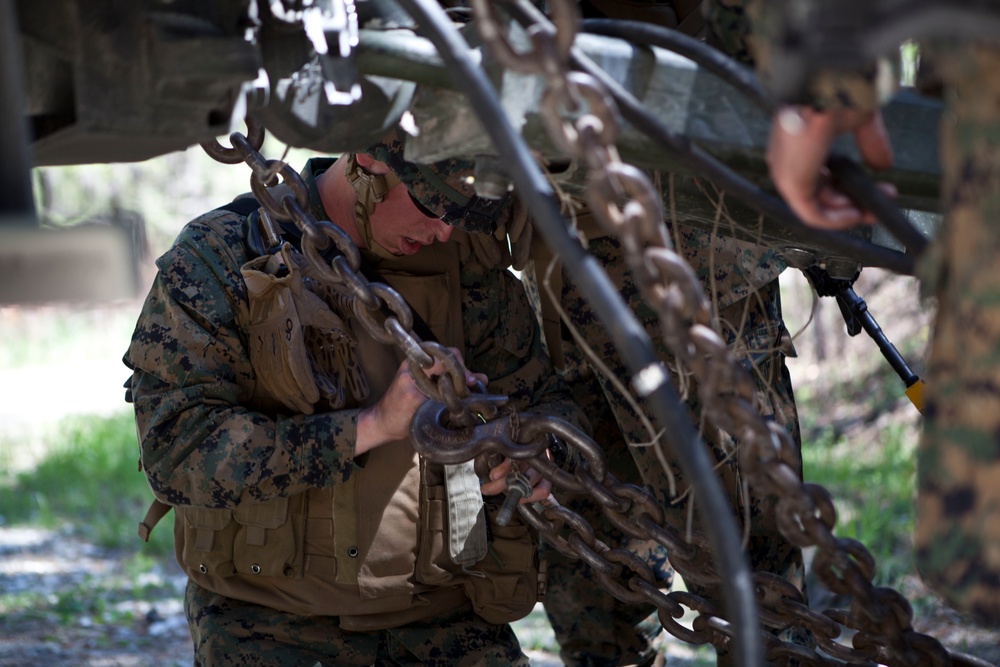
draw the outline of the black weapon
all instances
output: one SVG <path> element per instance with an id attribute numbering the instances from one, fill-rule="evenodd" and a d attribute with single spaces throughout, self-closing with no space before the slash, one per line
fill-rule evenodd
<path id="1" fill-rule="evenodd" d="M 894 345 L 890 342 L 881 328 L 870 312 L 864 299 L 854 291 L 853 286 L 860 272 L 850 279 L 832 278 L 826 270 L 817 266 L 802 270 L 821 297 L 834 296 L 847 326 L 847 333 L 853 337 L 864 331 L 873 339 L 884 357 L 904 383 L 906 395 L 918 410 L 923 412 L 923 392 L 925 384 L 909 366 Z"/>

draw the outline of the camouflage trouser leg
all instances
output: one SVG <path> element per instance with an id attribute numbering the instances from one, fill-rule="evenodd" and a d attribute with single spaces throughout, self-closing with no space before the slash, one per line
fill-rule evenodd
<path id="1" fill-rule="evenodd" d="M 656 651 L 653 641 L 662 631 L 653 605 L 633 605 L 620 601 L 603 588 L 583 560 L 568 557 L 543 542 L 541 549 L 547 564 L 547 583 L 544 607 L 560 647 L 560 657 L 568 667 L 609 667 L 621 665 L 649 665 L 655 659 Z M 606 451 L 610 471 L 621 481 L 642 484 L 609 406 L 593 373 L 574 363 L 573 377 L 567 377 L 576 399 L 592 424 L 594 440 Z M 612 548 L 624 548 L 636 553 L 648 563 L 661 581 L 661 588 L 669 589 L 673 573 L 668 563 L 665 548 L 653 541 L 641 542 L 630 538 L 612 525 L 595 502 L 586 496 L 574 495 L 567 497 L 557 493 L 560 503 L 585 518 L 594 528 L 597 538 Z"/>
<path id="2" fill-rule="evenodd" d="M 960 49 L 944 49 L 938 64 L 950 91 L 942 125 L 942 162 L 947 219 L 936 251 L 941 262 L 936 275 L 938 310 L 929 363 L 925 428 L 918 455 L 918 488 L 916 546 L 918 564 L 926 581 L 955 608 L 972 612 L 993 625 L 1000 622 L 1000 274 L 996 265 L 1000 256 L 1000 50 L 965 46 Z"/>
<path id="3" fill-rule="evenodd" d="M 790 381 L 784 362 L 787 335 L 781 319 L 779 287 L 775 279 L 755 293 L 724 308 L 719 314 L 728 343 L 741 349 L 743 363 L 753 375 L 765 417 L 773 418 L 787 428 L 799 443 L 798 421 Z M 780 575 L 804 591 L 804 575 L 801 551 L 781 535 L 776 524 L 775 498 L 757 494 L 740 474 L 734 447 L 738 445 L 727 435 L 710 429 L 700 422 L 701 411 L 696 390 L 688 377 L 683 382 L 674 374 L 675 386 L 681 387 L 695 424 L 705 428 L 703 436 L 713 458 L 719 462 L 719 475 L 739 520 L 749 516 L 749 558 L 754 569 Z M 624 436 L 631 445 L 632 456 L 647 487 L 667 509 L 668 520 L 676 529 L 684 530 L 688 520 L 690 494 L 677 498 L 688 486 L 669 448 L 663 454 L 673 475 L 676 494 L 671 492 L 671 484 L 656 448 L 648 445 L 652 437 L 627 402 L 611 384 L 602 379 L 602 384 Z M 597 319 L 577 287 L 564 275 L 561 301 L 583 338 L 618 378 L 629 378 L 629 373 L 603 326 Z M 637 288 L 626 269 L 620 244 L 613 239 L 603 238 L 589 243 L 589 250 L 603 265 L 627 302 L 654 341 L 661 346 L 658 317 L 642 301 Z M 812 643 L 806 632 L 791 628 L 779 629 L 785 638 L 804 644 Z M 722 590 L 697 590 L 715 604 L 721 612 L 723 606 Z M 661 347 L 660 356 L 669 362 L 670 355 Z M 695 522 L 706 520 L 695 513 Z"/>
<path id="4" fill-rule="evenodd" d="M 217 595 L 189 581 L 185 596 L 185 609 L 194 644 L 196 667 L 351 667 L 378 667 L 480 665 L 491 667 L 529 666 L 510 625 L 488 624 L 467 606 L 431 619 L 388 630 L 362 633 L 346 632 L 340 629 L 336 617 L 295 615 Z"/>

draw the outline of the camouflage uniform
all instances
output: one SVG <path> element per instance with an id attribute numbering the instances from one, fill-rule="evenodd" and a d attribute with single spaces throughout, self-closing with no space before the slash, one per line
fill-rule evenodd
<path id="1" fill-rule="evenodd" d="M 638 605 L 621 602 L 602 587 L 583 560 L 568 558 L 542 540 L 540 548 L 546 563 L 546 595 L 542 602 L 560 648 L 560 655 L 566 665 L 650 665 L 655 657 L 655 640 L 663 632 L 652 605 Z M 620 481 L 642 485 L 642 480 L 636 467 L 627 454 L 628 448 L 596 376 L 582 359 L 570 359 L 561 373 L 594 429 L 593 438 L 609 456 L 609 471 Z M 667 560 L 666 550 L 654 541 L 646 542 L 630 538 L 608 521 L 597 502 L 586 495 L 565 495 L 556 490 L 560 503 L 583 517 L 594 529 L 596 538 L 611 546 L 625 548 L 644 559 L 666 589 L 672 585 L 673 571 Z M 531 293 L 535 285 L 529 270 L 524 279 Z M 576 347 L 566 350 L 572 357 L 577 351 Z"/>
<path id="2" fill-rule="evenodd" d="M 992 625 L 1000 622 L 1000 371 L 996 351 L 1000 335 L 1000 286 L 995 269 L 1000 250 L 1000 73 L 1000 49 L 974 45 L 960 49 L 943 45 L 936 47 L 936 61 L 946 88 L 946 110 L 941 130 L 943 197 L 949 209 L 931 260 L 933 274 L 926 276 L 934 287 L 938 308 L 929 359 L 924 431 L 918 452 L 916 554 L 922 577 L 956 609 L 968 611 Z"/>
<path id="3" fill-rule="evenodd" d="M 915 547 L 918 567 L 925 581 L 952 606 L 993 624 L 1000 622 L 1000 416 L 1000 374 L 996 351 L 1000 333 L 1000 286 L 994 269 L 1000 249 L 1000 227 L 995 223 L 1000 213 L 1000 48 L 995 44 L 975 44 L 956 40 L 921 43 L 921 69 L 928 60 L 934 65 L 934 85 L 943 85 L 945 105 L 940 142 L 946 220 L 920 269 L 926 292 L 936 294 L 937 312 L 928 365 L 924 428 L 918 452 Z M 849 107 L 872 110 L 877 100 L 866 73 L 825 72 L 817 79 L 836 82 L 822 89 L 814 83 L 811 90 L 819 108 Z M 755 39 L 766 50 L 774 18 L 763 1 L 753 7 Z M 766 61 L 761 74 L 766 78 Z"/>
<path id="4" fill-rule="evenodd" d="M 340 628 L 336 617 L 295 615 L 221 596 L 189 582 L 185 596 L 185 608 L 195 647 L 196 667 L 210 667 L 221 664 L 245 667 L 346 667 L 439 665 L 443 667 L 466 664 L 499 667 L 528 664 L 509 625 L 489 624 L 467 607 L 459 608 L 441 616 L 395 628 L 369 633 L 346 632 Z M 207 660 L 204 656 L 226 656 L 225 662 Z"/>
<path id="5" fill-rule="evenodd" d="M 319 410 L 311 414 L 282 415 L 252 409 L 256 375 L 247 348 L 247 332 L 241 329 L 248 306 L 247 288 L 239 269 L 249 260 L 242 217 L 217 209 L 186 225 L 170 251 L 157 260 L 159 271 L 139 317 L 125 363 L 134 370 L 131 386 L 139 434 L 143 469 L 157 497 L 177 506 L 220 508 L 290 496 L 314 488 L 333 488 L 348 481 L 358 468 L 353 455 L 359 409 Z M 528 664 L 509 625 L 486 623 L 467 602 L 439 616 L 378 632 L 352 633 L 341 629 L 337 617 L 297 615 L 216 595 L 191 581 L 184 601 L 195 644 L 197 664 L 283 665 L 344 664 L 400 664 L 452 665 L 475 657 L 476 664 L 497 665 Z M 516 406 L 586 424 L 544 354 L 532 312 L 520 283 L 509 272 L 484 268 L 472 254 L 461 268 L 461 311 L 467 366 L 490 377 L 490 388 L 509 396 Z M 313 215 L 326 219 L 315 185 L 315 177 L 333 161 L 313 161 L 303 174 L 311 190 Z"/>

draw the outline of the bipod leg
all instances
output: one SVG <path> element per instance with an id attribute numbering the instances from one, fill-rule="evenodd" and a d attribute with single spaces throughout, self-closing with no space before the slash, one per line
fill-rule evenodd
<path id="1" fill-rule="evenodd" d="M 925 382 L 916 375 L 896 348 L 888 338 L 870 312 L 867 303 L 854 291 L 853 286 L 860 272 L 850 279 L 838 279 L 831 277 L 827 271 L 817 266 L 802 270 L 821 297 L 832 296 L 836 299 L 850 336 L 856 336 L 863 330 L 873 339 L 884 357 L 904 383 L 906 396 L 922 414 L 924 403 L 923 397 Z"/>

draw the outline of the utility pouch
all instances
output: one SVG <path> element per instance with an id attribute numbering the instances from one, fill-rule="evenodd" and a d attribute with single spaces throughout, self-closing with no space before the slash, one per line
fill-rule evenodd
<path id="1" fill-rule="evenodd" d="M 473 605 L 475 612 L 488 622 L 498 624 L 506 624 L 523 618 L 531 612 L 539 598 L 539 564 L 537 550 L 538 543 L 534 531 L 516 517 L 506 526 L 498 526 L 495 520 L 499 507 L 497 503 L 486 502 L 487 521 L 491 534 L 487 554 L 481 561 L 465 569 L 464 588 Z"/>
<path id="2" fill-rule="evenodd" d="M 236 571 L 234 560 L 234 543 L 236 528 L 232 510 L 226 509 L 211 509 L 187 507 L 175 507 L 174 511 L 181 520 L 176 522 L 176 531 L 183 534 L 175 536 L 177 543 L 183 545 L 178 556 L 181 563 L 185 568 L 206 575 L 221 577 L 231 577 Z"/>
<path id="3" fill-rule="evenodd" d="M 449 559 L 448 528 L 447 524 L 448 506 L 446 486 L 442 485 L 424 485 L 422 492 L 421 507 L 421 526 L 416 577 L 420 583 L 432 586 L 441 586 L 454 584 L 458 567 Z"/>
<path id="4" fill-rule="evenodd" d="M 304 495 L 298 495 L 291 498 L 278 498 L 267 502 L 242 504 L 232 511 L 236 523 L 234 561 L 238 573 L 266 577 L 286 577 L 301 579 L 303 571 L 304 511 Z"/>
<path id="5" fill-rule="evenodd" d="M 486 555 L 488 535 L 484 505 L 477 476 L 472 467 L 432 465 L 422 459 L 420 510 L 421 521 L 417 564 L 415 574 L 419 582 L 430 585 L 454 585 L 456 575 L 460 574 L 464 566 L 473 566 Z"/>
<path id="6" fill-rule="evenodd" d="M 299 301 L 307 295 L 319 300 L 304 289 L 299 274 L 290 272 L 279 278 L 277 274 L 281 266 L 276 256 L 263 256 L 250 261 L 240 269 L 247 286 L 250 305 L 249 352 L 259 385 L 269 394 L 290 409 L 303 414 L 312 414 L 319 395 L 304 341 Z"/>

